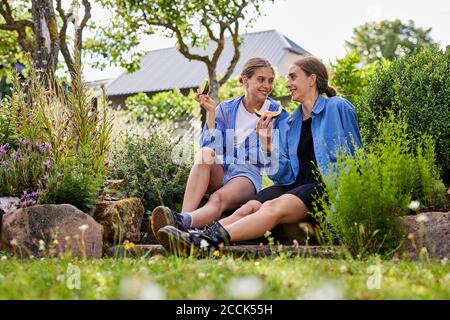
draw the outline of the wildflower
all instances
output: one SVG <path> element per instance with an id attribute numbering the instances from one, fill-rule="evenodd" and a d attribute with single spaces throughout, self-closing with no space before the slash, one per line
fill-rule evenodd
<path id="1" fill-rule="evenodd" d="M 135 246 L 136 245 L 132 242 L 128 242 L 124 244 L 124 249 L 128 251 L 129 250 L 133 249 Z"/>
<path id="2" fill-rule="evenodd" d="M 299 298 L 309 300 L 340 300 L 344 298 L 344 293 L 342 289 L 337 285 L 333 283 L 326 282 L 321 284 L 307 291 Z"/>
<path id="3" fill-rule="evenodd" d="M 254 276 L 245 276 L 238 278 L 233 278 L 229 281 L 228 286 L 228 291 L 230 295 L 234 298 L 243 299 L 253 299 L 257 298 L 260 294 L 263 288 L 263 283 L 258 277 Z"/>
<path id="4" fill-rule="evenodd" d="M 7 260 L 7 256 L 3 255 L 2 255 L 0 259 L 1 260 Z"/>
<path id="5" fill-rule="evenodd" d="M 51 168 L 51 161 L 49 160 L 45 161 L 44 160 L 43 164 L 46 171 L 49 171 Z"/>
<path id="6" fill-rule="evenodd" d="M 429 219 L 425 216 L 426 215 L 421 214 L 416 217 L 416 221 L 420 223 L 425 222 Z"/>
<path id="7" fill-rule="evenodd" d="M 201 278 L 205 278 L 206 274 L 202 272 L 201 272 L 198 274 L 199 278 L 203 279 Z"/>
<path id="8" fill-rule="evenodd" d="M 413 210 L 417 210 L 419 208 L 420 204 L 420 202 L 418 201 L 411 201 L 409 205 L 408 206 L 409 209 Z"/>
<path id="9" fill-rule="evenodd" d="M 213 256 L 216 257 L 220 257 L 220 251 L 219 250 L 215 250 L 213 253 Z"/>
<path id="10" fill-rule="evenodd" d="M 267 238 L 271 235 L 271 231 L 267 230 L 264 235 L 265 238 Z"/>
<path id="11" fill-rule="evenodd" d="M 255 266 L 259 266 L 260 264 L 260 262 L 255 262 L 254 264 Z"/>
<path id="12" fill-rule="evenodd" d="M 79 230 L 83 231 L 83 232 L 87 230 L 89 227 L 87 224 L 82 224 L 84 225 L 79 226 Z"/>
<path id="13" fill-rule="evenodd" d="M 342 273 L 346 273 L 348 269 L 347 268 L 345 265 L 341 265 L 340 268 L 340 272 Z"/>
<path id="14" fill-rule="evenodd" d="M 119 295 L 121 299 L 125 299 L 127 300 L 131 299 L 150 300 L 160 300 L 165 299 L 165 292 L 163 288 L 150 280 L 135 276 L 123 278 L 119 286 Z"/>
<path id="15" fill-rule="evenodd" d="M 200 248 L 202 249 L 206 249 L 209 245 L 209 244 L 206 240 L 202 239 L 200 243 Z"/>
<path id="16" fill-rule="evenodd" d="M 44 251 L 45 249 L 45 243 L 41 238 L 39 241 L 39 251 Z"/>
<path id="17" fill-rule="evenodd" d="M 60 244 L 59 243 L 59 242 L 56 238 L 54 241 L 53 239 L 53 244 L 56 245 Z"/>

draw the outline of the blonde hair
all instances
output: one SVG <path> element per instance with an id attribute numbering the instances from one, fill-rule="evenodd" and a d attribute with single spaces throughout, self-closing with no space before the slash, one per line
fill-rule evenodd
<path id="1" fill-rule="evenodd" d="M 255 57 L 246 61 L 240 74 L 239 80 L 241 84 L 242 82 L 243 84 L 242 77 L 245 76 L 250 79 L 256 71 L 257 69 L 265 67 L 271 68 L 271 69 L 275 75 L 275 73 L 274 69 L 268 60 L 259 57 Z"/>

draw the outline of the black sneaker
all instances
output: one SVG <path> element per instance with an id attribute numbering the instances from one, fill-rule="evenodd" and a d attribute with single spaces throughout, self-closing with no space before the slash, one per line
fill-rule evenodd
<path id="1" fill-rule="evenodd" d="M 171 210 L 169 207 L 159 206 L 153 210 L 151 217 L 151 225 L 152 231 L 156 239 L 161 243 L 161 241 L 158 235 L 158 230 L 166 226 L 172 226 L 183 231 L 187 231 L 188 229 L 184 224 L 182 215 L 178 213 Z"/>
<path id="2" fill-rule="evenodd" d="M 187 256 L 194 255 L 198 253 L 207 253 L 214 250 L 219 249 L 221 245 L 229 245 L 229 233 L 217 222 L 215 222 L 202 230 L 195 230 L 191 229 L 186 232 L 180 230 L 172 226 L 165 226 L 158 231 L 158 236 L 161 240 L 161 242 L 166 250 L 173 254 L 180 256 Z"/>

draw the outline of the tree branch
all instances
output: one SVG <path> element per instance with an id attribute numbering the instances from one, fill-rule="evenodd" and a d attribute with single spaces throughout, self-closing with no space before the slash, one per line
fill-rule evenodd
<path id="1" fill-rule="evenodd" d="M 234 54 L 225 74 L 219 81 L 219 86 L 222 86 L 230 77 L 240 57 L 240 43 L 241 45 L 239 38 L 239 23 L 237 19 L 234 24 L 234 32 L 230 26 L 229 30 L 232 36 L 232 40 L 234 48 Z"/>

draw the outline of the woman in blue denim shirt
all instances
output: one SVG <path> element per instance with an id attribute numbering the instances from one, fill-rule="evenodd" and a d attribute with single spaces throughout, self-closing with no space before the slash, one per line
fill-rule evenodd
<path id="1" fill-rule="evenodd" d="M 344 152 L 354 155 L 355 147 L 362 146 L 354 107 L 350 102 L 342 98 L 336 97 L 336 91 L 328 85 L 328 74 L 325 66 L 319 59 L 309 56 L 296 61 L 289 69 L 287 85 L 291 92 L 293 101 L 300 102 L 300 106 L 291 117 L 281 122 L 279 126 L 278 135 L 275 135 L 274 122 L 269 113 L 262 116 L 256 127 L 260 139 L 264 162 L 268 166 L 269 176 L 276 184 L 257 193 L 254 199 L 248 202 L 230 216 L 212 224 L 202 230 L 193 230 L 185 232 L 169 226 L 159 231 L 159 238 L 165 238 L 166 249 L 171 251 L 180 250 L 188 253 L 191 248 L 217 248 L 219 244 L 258 238 L 279 224 L 290 224 L 304 222 L 311 219 L 310 213 L 313 209 L 314 198 L 322 195 L 324 191 L 322 177 L 327 175 L 332 164 L 336 162 L 337 153 Z M 325 94 L 330 98 L 325 98 L 321 94 Z"/>
<path id="2" fill-rule="evenodd" d="M 191 227 L 196 228 L 202 227 L 220 218 L 223 212 L 236 209 L 254 197 L 255 193 L 261 190 L 262 180 L 260 169 L 263 166 L 258 137 L 255 129 L 259 119 L 254 113 L 255 110 L 263 111 L 277 111 L 280 107 L 276 102 L 268 97 L 272 91 L 275 74 L 273 68 L 267 60 L 260 58 L 252 58 L 246 62 L 241 73 L 240 81 L 245 89 L 245 96 L 222 102 L 218 107 L 211 97 L 197 92 L 196 99 L 207 112 L 207 121 L 200 140 L 201 149 L 190 172 L 185 192 L 181 214 L 162 206 L 154 208 L 151 219 L 152 230 L 158 240 L 157 231 L 167 225 L 172 225 L 184 230 Z M 210 194 L 208 201 L 203 207 L 199 208 L 200 203 L 205 194 Z M 286 119 L 289 115 L 283 110 L 278 120 Z M 274 126 L 279 126 L 277 121 Z"/>

